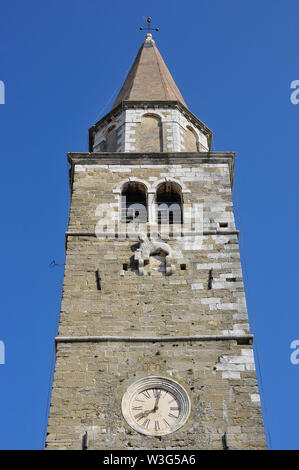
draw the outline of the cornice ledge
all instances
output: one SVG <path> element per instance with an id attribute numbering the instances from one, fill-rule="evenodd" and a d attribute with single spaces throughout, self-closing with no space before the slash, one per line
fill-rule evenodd
<path id="1" fill-rule="evenodd" d="M 219 159 L 234 160 L 236 155 L 235 152 L 168 152 L 152 153 L 118 152 L 70 152 L 67 154 L 69 163 L 78 164 L 92 164 L 96 161 L 101 163 L 105 161 L 109 164 L 126 164 L 130 161 L 134 164 L 138 164 L 139 159 L 143 165 L 145 161 L 149 161 L 154 164 L 158 164 L 168 162 L 172 159 L 184 163 L 188 163 L 192 160 L 203 160 L 209 162 L 219 162 Z"/>
<path id="2" fill-rule="evenodd" d="M 253 334 L 244 334 L 238 335 L 234 334 L 230 335 L 220 335 L 205 335 L 183 336 L 164 336 L 142 337 L 120 336 L 69 336 L 65 337 L 63 336 L 59 336 L 55 338 L 55 343 L 67 343 L 90 342 L 173 342 L 198 341 L 224 341 L 228 340 L 247 341 L 253 341 Z"/>

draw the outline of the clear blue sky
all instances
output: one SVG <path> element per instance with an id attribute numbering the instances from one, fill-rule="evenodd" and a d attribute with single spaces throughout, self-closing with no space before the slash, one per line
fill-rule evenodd
<path id="1" fill-rule="evenodd" d="M 298 156 L 299 106 L 290 103 L 290 82 L 299 78 L 298 60 L 298 31 L 299 4 L 297 0 L 272 1 L 204 0 L 101 1 L 97 0 L 0 0 L 0 78 L 6 85 L 6 104 L 0 106 L 1 204 L 1 292 L 0 340 L 6 343 L 6 364 L 0 366 L 0 449 L 41 449 L 45 419 L 51 359 L 59 300 L 60 279 L 64 268 L 48 269 L 51 259 L 64 264 L 64 232 L 67 226 L 69 202 L 67 151 L 88 151 L 88 127 L 110 109 L 104 105 L 121 85 L 144 36 L 139 30 L 143 16 L 153 16 L 153 25 L 161 28 L 154 38 L 189 107 L 214 133 L 213 151 L 237 151 L 235 179 L 241 217 L 244 246 L 248 269 L 260 362 L 273 449 L 299 449 L 298 366 L 290 363 L 290 342 L 299 338 L 298 317 Z"/>

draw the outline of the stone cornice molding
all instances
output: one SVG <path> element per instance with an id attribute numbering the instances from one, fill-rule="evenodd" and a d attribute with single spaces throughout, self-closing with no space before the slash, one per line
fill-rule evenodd
<path id="1" fill-rule="evenodd" d="M 207 341 L 222 341 L 233 340 L 240 341 L 249 342 L 253 340 L 253 334 L 229 335 L 223 335 L 219 334 L 217 335 L 205 335 L 183 336 L 160 336 L 146 337 L 138 336 L 140 337 L 122 336 L 59 336 L 55 338 L 55 343 L 67 343 L 90 342 L 94 343 L 97 342 L 174 342 Z"/>

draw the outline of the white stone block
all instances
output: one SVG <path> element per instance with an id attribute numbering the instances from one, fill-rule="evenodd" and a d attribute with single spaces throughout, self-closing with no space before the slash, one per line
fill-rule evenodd
<path id="1" fill-rule="evenodd" d="M 224 356 L 220 358 L 220 361 L 221 363 L 243 364 L 247 365 L 252 363 L 252 359 L 250 357 L 240 355 L 242 356 Z"/>
<path id="2" fill-rule="evenodd" d="M 127 167 L 123 167 L 119 168 L 115 167 L 110 167 L 109 169 L 111 173 L 131 173 L 131 168 Z"/>
<path id="3" fill-rule="evenodd" d="M 228 363 L 221 363 L 216 365 L 216 370 L 223 371 L 237 371 L 242 372 L 240 371 L 245 371 L 245 367 L 244 364 L 238 364 L 230 363 L 226 362 Z"/>
<path id="4" fill-rule="evenodd" d="M 242 349 L 241 352 L 243 356 L 250 356 L 248 357 L 254 358 L 254 353 L 252 349 Z"/>
<path id="5" fill-rule="evenodd" d="M 240 373 L 238 372 L 227 371 L 222 373 L 222 378 L 225 379 L 240 379 Z"/>
<path id="6" fill-rule="evenodd" d="M 214 269 L 221 269 L 222 267 L 223 266 L 219 263 L 213 263 L 209 264 L 205 263 L 200 263 L 202 264 L 197 264 L 197 270 L 205 270 L 213 268 Z"/>
<path id="7" fill-rule="evenodd" d="M 260 395 L 258 394 L 251 394 L 250 397 L 251 397 L 251 401 L 255 403 L 260 403 Z"/>
<path id="8" fill-rule="evenodd" d="M 238 310 L 238 305 L 235 303 L 224 303 L 222 304 L 218 304 L 217 306 L 218 310 Z"/>
<path id="9" fill-rule="evenodd" d="M 85 172 L 86 170 L 86 168 L 82 165 L 75 165 L 75 172 Z"/>
<path id="10" fill-rule="evenodd" d="M 191 283 L 192 290 L 199 290 L 203 289 L 203 284 L 201 283 L 193 283 L 192 285 Z"/>
<path id="11" fill-rule="evenodd" d="M 211 304 L 215 304 L 219 303 L 221 299 L 219 298 L 204 298 L 200 299 L 200 301 L 201 304 L 206 304 L 210 305 Z"/>

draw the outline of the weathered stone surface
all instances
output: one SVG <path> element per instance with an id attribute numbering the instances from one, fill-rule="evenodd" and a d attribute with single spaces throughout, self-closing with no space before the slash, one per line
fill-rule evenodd
<path id="1" fill-rule="evenodd" d="M 229 165 L 222 163 L 187 165 L 182 158 L 179 164 L 160 165 L 154 164 L 119 165 L 83 164 L 75 165 L 71 210 L 68 231 L 73 233 L 68 236 L 63 298 L 61 308 L 59 336 L 125 336 L 129 337 L 248 334 L 249 330 L 238 243 L 233 214 Z M 141 342 L 57 343 L 57 356 L 48 428 L 47 449 L 81 449 L 83 433 L 88 432 L 90 449 L 222 449 L 222 436 L 226 431 L 229 448 L 234 449 L 266 448 L 252 348 L 251 344 L 240 344 L 235 340 L 200 342 Z M 205 234 L 196 245 L 188 237 L 167 239 L 172 252 L 172 270 L 169 276 L 164 268 L 159 270 L 160 257 L 154 258 L 141 275 L 133 261 L 139 240 L 125 237 L 100 239 L 94 236 L 96 225 L 103 215 L 97 208 L 99 204 L 107 204 L 108 225 L 116 220 L 121 186 L 132 177 L 145 182 L 150 191 L 154 191 L 158 183 L 166 179 L 175 180 L 183 189 L 184 209 L 188 204 L 203 203 L 203 229 Z M 127 387 L 137 379 L 149 375 L 159 375 L 172 378 L 182 384 L 190 395 L 192 410 L 187 423 L 176 432 L 158 439 L 139 434 L 128 426 L 121 413 L 121 398 Z M 211 268 L 213 272 L 212 289 L 207 288 Z M 96 272 L 100 275 L 101 290 L 98 290 Z"/>
<path id="2" fill-rule="evenodd" d="M 89 435 L 89 449 L 166 449 L 222 449 L 222 435 L 227 431 L 228 445 L 233 449 L 244 449 L 265 448 L 265 443 L 260 405 L 256 398 L 258 394 L 256 380 L 252 383 L 249 376 L 241 371 L 239 379 L 222 379 L 222 372 L 214 369 L 219 357 L 229 355 L 234 356 L 240 353 L 240 346 L 234 341 L 212 342 L 164 343 L 109 343 L 58 345 L 55 378 L 48 431 L 52 437 L 47 442 L 50 449 L 53 444 L 71 449 L 80 449 L 82 444 L 82 436 L 87 431 Z M 187 389 L 191 400 L 191 415 L 186 424 L 173 434 L 158 439 L 140 435 L 129 427 L 123 419 L 121 411 L 121 402 L 122 396 L 128 386 L 137 379 L 149 375 L 157 375 L 166 376 L 178 381 Z M 242 350 L 251 350 L 250 346 L 242 346 Z"/>

